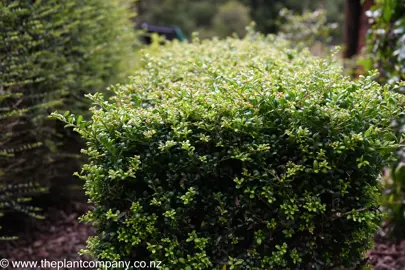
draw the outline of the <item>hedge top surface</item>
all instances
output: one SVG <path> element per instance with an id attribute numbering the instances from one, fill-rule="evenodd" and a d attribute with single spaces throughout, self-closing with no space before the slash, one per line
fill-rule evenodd
<path id="1" fill-rule="evenodd" d="M 164 269 L 223 269 L 224 265 L 233 269 L 323 269 L 334 266 L 352 266 L 361 260 L 379 224 L 381 215 L 378 211 L 378 175 L 396 147 L 396 137 L 390 127 L 391 120 L 402 111 L 397 104 L 402 101 L 401 97 L 382 88 L 369 77 L 354 82 L 343 76 L 339 67 L 330 59 L 313 58 L 308 51 L 293 51 L 284 40 L 250 33 L 244 40 L 233 39 L 204 41 L 195 40 L 189 44 L 172 43 L 163 47 L 152 47 L 144 51 L 144 66 L 135 73 L 130 84 L 111 87 L 115 94 L 108 102 L 99 94 L 90 96 L 97 106 L 92 109 L 92 121 L 86 122 L 67 115 L 55 115 L 79 131 L 88 143 L 85 152 L 90 158 L 80 175 L 86 182 L 86 191 L 96 208 L 86 217 L 98 227 L 100 234 L 89 241 L 89 252 L 98 259 L 114 260 L 127 259 L 162 261 Z"/>
<path id="2" fill-rule="evenodd" d="M 116 96 L 111 103 L 104 102 L 101 110 L 95 110 L 92 129 L 98 130 L 108 127 L 114 128 L 130 126 L 148 130 L 156 124 L 167 122 L 180 123 L 179 136 L 183 136 L 180 130 L 186 130 L 187 117 L 201 119 L 197 124 L 199 128 L 209 128 L 205 120 L 218 121 L 237 132 L 246 132 L 253 135 L 256 129 L 250 129 L 253 124 L 260 127 L 263 112 L 288 115 L 291 120 L 291 131 L 300 127 L 312 127 L 325 130 L 337 136 L 348 133 L 371 132 L 380 126 L 387 127 L 392 118 L 393 109 L 398 114 L 397 95 L 383 89 L 369 77 L 353 81 L 341 74 L 341 67 L 329 59 L 322 59 L 311 57 L 308 51 L 295 51 L 290 49 L 285 41 L 273 37 L 261 38 L 251 36 L 243 40 L 229 39 L 225 42 L 207 41 L 185 45 L 173 43 L 157 51 L 144 51 L 144 68 L 137 71 L 129 85 L 113 87 Z M 100 100 L 102 96 L 96 95 L 93 99 Z M 225 117 L 218 119 L 219 114 Z"/>

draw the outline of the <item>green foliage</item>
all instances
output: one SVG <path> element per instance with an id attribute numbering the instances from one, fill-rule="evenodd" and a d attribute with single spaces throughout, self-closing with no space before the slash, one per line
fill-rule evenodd
<path id="1" fill-rule="evenodd" d="M 239 2 L 235 1 L 229 1 L 219 7 L 217 13 L 213 19 L 213 28 L 216 33 L 220 34 L 220 37 L 224 37 L 229 36 L 235 33 L 240 37 L 243 37 L 246 33 L 246 28 L 251 22 L 249 14 L 249 9 Z"/>
<path id="2" fill-rule="evenodd" d="M 86 141 L 87 148 L 83 152 L 90 158 L 79 175 L 85 182 L 86 191 L 95 208 L 83 219 L 97 226 L 98 235 L 88 240 L 88 252 L 98 260 L 162 260 L 163 269 L 307 269 L 324 269 L 341 266 L 352 266 L 361 261 L 378 227 L 382 215 L 379 211 L 379 174 L 397 146 L 397 139 L 390 127 L 390 119 L 401 112 L 397 104 L 403 101 L 400 96 L 381 87 L 370 77 L 363 77 L 354 82 L 343 76 L 340 67 L 331 59 L 314 58 L 309 51 L 291 50 L 287 41 L 250 32 L 243 40 L 234 39 L 203 41 L 196 39 L 190 44 L 171 43 L 160 50 L 144 50 L 143 68 L 137 71 L 128 85 L 117 85 L 111 88 L 115 95 L 108 101 L 101 94 L 89 95 L 95 105 L 91 121 L 81 121 L 69 113 L 52 115 L 75 129 Z"/>
<path id="3" fill-rule="evenodd" d="M 1 65 L 0 80 L 0 209 L 5 211 L 16 210 L 34 215 L 31 210 L 36 208 L 21 205 L 27 200 L 26 196 L 45 191 L 45 188 L 38 187 L 38 183 L 47 188 L 51 182 L 64 176 L 71 178 L 73 171 L 69 171 L 69 159 L 76 154 L 71 147 L 79 142 L 67 137 L 67 134 L 60 134 L 56 122 L 47 120 L 49 113 L 54 110 L 70 108 L 75 111 L 82 112 L 88 109 L 88 102 L 83 100 L 83 94 L 100 91 L 129 71 L 135 37 L 129 20 L 131 16 L 128 10 L 131 0 L 114 0 L 110 1 L 88 0 L 63 1 L 59 0 L 40 1 L 24 0 L 2 0 L 0 4 L 0 61 Z M 71 140 L 67 146 L 62 144 L 63 140 Z"/>
<path id="4" fill-rule="evenodd" d="M 380 73 L 378 80 L 382 83 L 391 85 L 394 90 L 405 95 L 405 84 L 399 81 L 405 80 L 405 5 L 404 1 L 387 0 L 385 1 L 376 1 L 376 5 L 367 13 L 373 23 L 368 34 L 368 40 L 367 53 L 365 58 L 361 60 L 365 70 L 378 69 Z M 390 173 L 386 180 L 386 187 L 383 197 L 384 205 L 388 213 L 388 225 L 390 237 L 402 240 L 405 236 L 404 224 L 405 226 L 405 176 L 404 171 L 405 153 L 405 149 L 403 148 L 398 150 L 398 160 L 393 165 Z M 399 136 L 404 133 L 405 120 L 405 116 L 403 115 L 394 121 L 394 126 L 397 131 Z"/>
<path id="5" fill-rule="evenodd" d="M 202 1 L 192 0 L 139 0 L 137 3 L 137 8 L 139 16 L 137 17 L 137 21 L 141 23 L 147 22 L 146 23 L 171 26 L 177 26 L 181 28 L 182 32 L 188 36 L 197 29 L 203 29 L 210 25 L 210 22 L 216 11 L 215 0 Z"/>
<path id="6" fill-rule="evenodd" d="M 197 30 L 201 37 L 207 37 L 218 36 L 223 37 L 231 34 L 235 32 L 243 35 L 245 28 L 250 22 L 249 12 L 247 8 L 238 1 L 234 0 L 230 1 L 226 0 L 207 0 L 203 1 L 197 0 L 140 0 L 138 3 L 139 22 L 145 22 L 162 25 L 174 25 L 180 27 L 185 34 L 189 35 Z"/>
<path id="7" fill-rule="evenodd" d="M 313 47 L 316 41 L 325 44 L 330 43 L 333 30 L 337 28 L 336 23 L 327 23 L 327 17 L 326 10 L 322 10 L 320 9 L 312 12 L 306 11 L 301 14 L 294 14 L 294 12 L 283 8 L 280 12 L 279 31 L 280 36 L 289 40 L 293 41 L 296 46 Z"/>
<path id="8" fill-rule="evenodd" d="M 295 12 L 301 13 L 306 10 L 314 10 L 322 7 L 321 3 L 325 4 L 323 7 L 327 10 L 328 16 L 328 21 L 339 22 L 343 22 L 344 17 L 343 6 L 343 0 L 267 0 L 138 0 L 138 22 L 145 22 L 153 24 L 166 25 L 174 25 L 179 27 L 189 36 L 194 32 L 199 32 L 201 38 L 209 38 L 215 36 L 222 37 L 237 32 L 241 37 L 245 32 L 245 27 L 252 20 L 256 22 L 258 30 L 264 33 L 274 33 L 278 31 L 277 19 L 282 8 L 287 8 Z M 232 20 L 224 24 L 224 20 Z M 230 13 L 236 15 L 225 15 Z"/>
<path id="9" fill-rule="evenodd" d="M 392 239 L 403 239 L 405 236 L 404 228 L 405 224 L 405 220 L 404 216 L 405 210 L 405 205 L 404 201 L 405 195 L 405 168 L 403 160 L 404 160 L 404 149 L 400 149 L 398 152 L 400 159 L 392 166 L 391 171 L 389 175 L 386 180 L 386 189 L 384 190 L 383 197 L 384 206 L 388 213 L 388 218 L 387 222 L 388 234 Z"/>
<path id="10" fill-rule="evenodd" d="M 398 160 L 391 167 L 390 173 L 385 176 L 385 189 L 383 195 L 383 205 L 388 213 L 387 226 L 388 236 L 392 239 L 400 240 L 405 238 L 405 233 L 404 229 L 405 223 L 405 159 L 405 151 L 403 143 L 397 151 Z M 403 114 L 400 116 L 392 123 L 399 136 L 402 136 L 402 143 L 404 140 L 405 115 Z M 405 93 L 405 84 L 403 81 L 402 83 L 394 84 L 394 89 L 403 94 Z"/>
<path id="11" fill-rule="evenodd" d="M 362 61 L 366 70 L 377 69 L 379 70 L 380 74 L 379 80 L 383 83 L 394 83 L 405 79 L 405 12 L 405 2 L 393 0 L 386 0 L 382 1 L 377 1 L 376 5 L 369 11 L 367 13 L 373 23 L 368 34 L 368 43 L 367 52 L 370 54 Z"/>
<path id="12" fill-rule="evenodd" d="M 250 10 L 252 19 L 257 23 L 258 30 L 264 33 L 274 33 L 278 32 L 280 26 L 277 21 L 280 11 L 285 8 L 295 13 L 301 13 L 313 11 L 319 9 L 325 9 L 327 12 L 328 22 L 340 22 L 343 26 L 344 16 L 344 12 L 343 8 L 344 0 L 241 0 Z M 335 32 L 335 37 L 339 38 L 339 32 Z"/>

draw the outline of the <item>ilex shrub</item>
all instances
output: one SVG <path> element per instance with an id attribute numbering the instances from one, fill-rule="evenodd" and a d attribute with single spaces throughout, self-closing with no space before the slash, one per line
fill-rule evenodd
<path id="1" fill-rule="evenodd" d="M 87 147 L 83 152 L 90 157 L 79 176 L 86 181 L 85 188 L 95 209 L 84 219 L 95 224 L 99 233 L 88 241 L 88 252 L 99 260 L 139 260 L 162 261 L 163 269 L 305 269 L 309 267 L 320 269 L 354 265 L 362 260 L 365 252 L 370 246 L 381 217 L 379 210 L 379 174 L 397 144 L 397 139 L 390 127 L 391 118 L 401 112 L 398 107 L 401 97 L 382 88 L 369 77 L 363 77 L 354 82 L 343 76 L 341 70 L 332 59 L 317 59 L 308 52 L 291 50 L 283 40 L 251 33 L 242 40 L 234 39 L 203 41 L 196 40 L 189 44 L 174 43 L 153 51 L 144 51 L 143 67 L 134 74 L 130 84 L 113 86 L 114 97 L 106 101 L 100 93 L 90 97 L 95 104 L 91 121 L 76 120 L 74 115 L 53 114 L 75 128 L 87 142 Z"/>
<path id="2" fill-rule="evenodd" d="M 100 91 L 129 71 L 135 39 L 130 20 L 132 16 L 129 7 L 131 0 L 113 0 L 109 1 L 89 0 L 74 0 L 70 1 L 54 0 L 43 1 L 21 0 L 1 0 L 0 5 L 0 160 L 0 211 L 15 211 L 30 212 L 21 202 L 28 200 L 24 197 L 45 190 L 36 186 L 39 182 L 45 187 L 66 177 L 71 182 L 76 161 L 72 161 L 71 157 L 79 154 L 78 140 L 60 132 L 63 128 L 56 126 L 55 122 L 47 121 L 48 114 L 56 109 L 71 109 L 75 111 L 87 111 L 89 105 L 83 94 Z"/>

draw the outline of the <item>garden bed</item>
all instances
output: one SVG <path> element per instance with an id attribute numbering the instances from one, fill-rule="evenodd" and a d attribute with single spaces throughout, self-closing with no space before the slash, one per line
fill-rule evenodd
<path id="1" fill-rule="evenodd" d="M 78 255 L 78 251 L 85 248 L 86 241 L 89 236 L 94 234 L 95 230 L 91 226 L 79 222 L 78 217 L 86 212 L 88 207 L 81 203 L 76 203 L 67 209 L 58 209 L 52 208 L 47 211 L 45 220 L 34 220 L 30 223 L 25 225 L 19 236 L 19 239 L 15 241 L 7 241 L 0 244 L 0 254 L 5 258 L 11 261 L 39 261 L 45 259 L 49 261 L 68 261 L 91 260 L 87 257 Z M 40 268 L 28 268 L 32 270 Z M 26 270 L 27 268 L 19 268 Z"/>
<path id="2" fill-rule="evenodd" d="M 375 236 L 375 245 L 374 249 L 367 252 L 367 256 L 369 259 L 370 264 L 372 264 L 375 270 L 393 270 L 405 269 L 405 239 L 397 243 L 393 243 L 386 239 L 385 234 L 382 230 Z"/>

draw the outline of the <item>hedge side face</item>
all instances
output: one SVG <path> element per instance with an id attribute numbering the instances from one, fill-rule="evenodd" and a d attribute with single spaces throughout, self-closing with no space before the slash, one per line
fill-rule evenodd
<path id="1" fill-rule="evenodd" d="M 378 208 L 379 185 L 377 179 L 382 168 L 396 146 L 396 138 L 389 128 L 391 119 L 401 112 L 397 105 L 400 97 L 383 89 L 369 77 L 353 82 L 341 75 L 341 71 L 332 61 L 313 58 L 305 51 L 290 51 L 283 40 L 250 34 L 244 40 L 228 39 L 224 41 L 196 41 L 191 44 L 171 44 L 156 51 L 145 51 L 144 67 L 134 75 L 130 84 L 113 87 L 116 96 L 106 102 L 100 94 L 91 96 L 96 105 L 91 122 L 76 121 L 73 115 L 55 115 L 75 128 L 88 143 L 85 152 L 90 158 L 80 174 L 86 182 L 86 191 L 96 208 L 85 218 L 97 226 L 99 234 L 88 242 L 89 252 L 99 260 L 133 259 L 162 261 L 166 269 L 303 269 L 310 266 L 320 269 L 336 266 L 351 266 L 359 262 L 370 245 L 381 218 Z"/>

